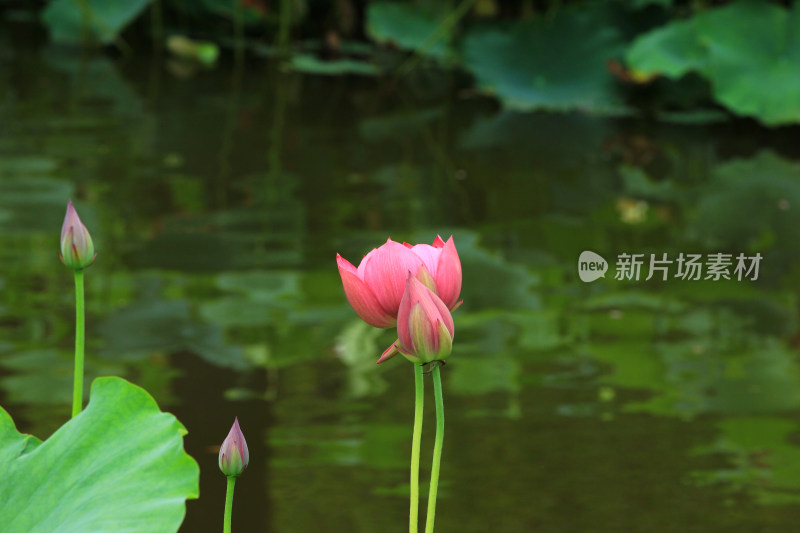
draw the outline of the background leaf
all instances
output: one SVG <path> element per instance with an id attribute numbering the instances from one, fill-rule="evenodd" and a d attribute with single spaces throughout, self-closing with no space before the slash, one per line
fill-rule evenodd
<path id="1" fill-rule="evenodd" d="M 399 48 L 419 51 L 424 54 L 440 60 L 445 60 L 453 54 L 446 41 L 446 32 L 442 32 L 438 39 L 432 36 L 439 30 L 440 23 L 435 14 L 427 9 L 411 4 L 384 2 L 375 2 L 368 5 L 366 20 L 366 31 L 371 38 L 380 44 L 391 44 Z"/>
<path id="2" fill-rule="evenodd" d="M 800 63 L 800 9 L 796 6 L 790 11 L 773 4 L 742 1 L 720 8 L 702 12 L 687 20 L 674 22 L 645 34 L 636 40 L 627 54 L 627 61 L 634 70 L 647 75 L 662 75 L 672 78 L 679 78 L 690 72 L 696 72 L 707 78 L 711 82 L 715 98 L 733 112 L 742 115 L 755 117 L 769 125 L 793 123 L 800 121 L 800 79 L 797 74 Z"/>
<path id="3" fill-rule="evenodd" d="M 505 28 L 497 27 L 477 28 L 468 33 L 464 40 L 464 65 L 476 76 L 479 87 L 496 95 L 508 109 L 527 110 L 542 108 L 566 110 L 573 109 L 620 112 L 622 106 L 613 86 L 615 82 L 607 67 L 607 61 L 621 52 L 622 35 L 610 21 L 605 21 L 605 12 L 588 6 L 582 10 L 562 9 L 552 18 L 534 17 Z"/>
<path id="4" fill-rule="evenodd" d="M 42 13 L 42 18 L 49 31 L 53 41 L 66 44 L 78 44 L 84 41 L 85 36 L 102 44 L 108 44 L 114 41 L 123 28 L 137 18 L 150 2 L 150 0 L 123 0 L 112 1 L 102 0 L 53 0 Z M 82 1 L 88 6 L 86 36 L 84 34 L 84 16 L 81 6 Z"/>

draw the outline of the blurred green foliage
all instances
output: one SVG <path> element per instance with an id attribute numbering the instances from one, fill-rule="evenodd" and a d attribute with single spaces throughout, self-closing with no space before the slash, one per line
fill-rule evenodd
<path id="1" fill-rule="evenodd" d="M 67 394 L 72 317 L 71 281 L 57 258 L 57 237 L 66 198 L 73 196 L 99 247 L 98 261 L 87 274 L 88 374 L 121 374 L 148 389 L 183 420 L 192 420 L 186 446 L 210 470 L 233 411 L 256 428 L 247 435 L 255 460 L 237 493 L 244 519 L 280 530 L 303 531 L 396 529 L 407 517 L 405 449 L 409 437 L 397 423 L 411 418 L 411 368 L 399 358 L 377 366 L 373 361 L 396 336 L 361 324 L 345 301 L 334 262 L 336 252 L 354 262 L 388 237 L 417 243 L 453 233 L 464 265 L 464 305 L 456 311 L 456 351 L 444 371 L 448 431 L 440 527 L 456 531 L 660 531 L 665 523 L 682 530 L 789 531 L 796 525 L 796 417 L 800 409 L 798 346 L 797 149 L 790 134 L 749 123 L 656 122 L 583 113 L 518 112 L 462 95 L 456 75 L 428 57 L 381 48 L 351 48 L 354 61 L 381 54 L 385 67 L 417 61 L 400 84 L 378 77 L 314 77 L 283 70 L 280 62 L 244 69 L 221 60 L 214 71 L 187 73 L 150 58 L 115 61 L 110 55 L 73 55 L 62 47 L 44 46 L 1 55 L 0 83 L 8 105 L 0 106 L 0 265 L 0 395 L 22 431 L 52 432 L 67 416 L 56 404 Z M 765 257 L 758 282 L 577 280 L 576 260 L 582 250 L 593 250 L 610 260 L 618 253 L 759 252 Z M 213 505 L 189 505 L 187 531 L 201 530 L 218 516 Z M 510 17 L 509 27 L 562 24 L 575 6 L 568 5 L 535 22 Z M 452 38 L 456 48 L 479 26 L 469 15 Z M 629 42 L 633 34 L 619 23 L 611 41 Z M 481 31 L 497 35 L 495 18 L 481 22 Z M 208 475 L 209 501 L 221 485 Z"/>
<path id="2" fill-rule="evenodd" d="M 78 45 L 84 42 L 91 42 L 101 45 L 106 45 L 114 42 L 122 31 L 145 10 L 152 0 L 127 0 L 123 2 L 111 2 L 104 0 L 52 0 L 42 12 L 42 20 L 49 30 L 52 40 L 57 43 L 69 45 Z"/>
<path id="3" fill-rule="evenodd" d="M 290 55 L 289 67 L 301 72 L 330 76 L 354 74 L 405 77 L 415 70 L 460 69 L 473 76 L 477 89 L 500 100 L 506 110 L 576 110 L 596 114 L 629 114 L 640 110 L 663 117 L 679 111 L 694 120 L 715 120 L 714 105 L 722 106 L 734 115 L 752 117 L 770 126 L 800 123 L 800 86 L 795 75 L 800 56 L 800 8 L 797 3 L 742 0 L 727 2 L 627 1 L 513 2 L 505 0 L 432 1 L 346 0 L 323 2 L 308 0 L 236 0 L 103 2 L 92 0 L 52 0 L 40 14 L 53 42 L 72 45 L 87 43 L 131 47 L 123 37 L 131 25 L 163 44 L 164 37 L 172 53 L 190 58 L 197 45 L 183 36 L 213 40 L 228 48 L 249 49 L 254 55 Z M 363 46 L 364 39 L 381 46 Z"/>
<path id="4" fill-rule="evenodd" d="M 710 80 L 714 99 L 736 114 L 756 118 L 769 125 L 800 123 L 800 84 L 797 73 L 800 62 L 800 3 L 788 8 L 771 3 L 741 0 L 726 6 L 700 12 L 688 19 L 675 21 L 639 37 L 627 52 L 627 60 L 632 69 L 643 75 L 662 75 L 677 79 L 692 71 Z"/>
<path id="5" fill-rule="evenodd" d="M 501 100 L 506 108 L 516 110 L 553 109 L 557 111 L 580 110 L 592 113 L 608 114 L 621 113 L 624 108 L 621 96 L 615 89 L 616 80 L 605 64 L 611 59 L 618 57 L 623 49 L 623 39 L 606 6 L 597 4 L 558 9 L 552 16 L 535 16 L 510 24 L 485 25 L 466 31 L 463 42 L 464 67 L 475 76 L 480 89 L 494 95 Z"/>

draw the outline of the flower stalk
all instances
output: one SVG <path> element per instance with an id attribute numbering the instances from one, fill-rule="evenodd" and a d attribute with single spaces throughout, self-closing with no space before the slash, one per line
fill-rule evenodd
<path id="1" fill-rule="evenodd" d="M 419 499 L 419 476 L 420 454 L 424 400 L 424 394 L 423 369 L 421 365 L 415 364 L 414 366 L 415 380 L 415 403 L 411 461 L 410 478 L 410 501 L 409 524 L 409 533 L 417 533 L 418 529 Z"/>
<path id="2" fill-rule="evenodd" d="M 75 315 L 75 344 L 74 367 L 73 399 L 72 406 L 72 418 L 78 415 L 82 410 L 84 371 L 85 320 L 84 303 L 84 279 L 83 270 L 74 270 L 75 294 L 75 304 L 76 308 Z"/>
<path id="3" fill-rule="evenodd" d="M 94 262 L 96 255 L 92 238 L 80 219 L 70 199 L 67 206 L 65 217 L 62 225 L 59 256 L 62 262 L 73 271 L 75 286 L 75 299 L 76 313 L 74 371 L 72 411 L 72 418 L 82 411 L 84 371 L 85 327 L 84 292 L 84 281 L 83 270 Z"/>
<path id="4" fill-rule="evenodd" d="M 434 387 L 436 418 L 436 430 L 428 501 L 425 533 L 434 533 L 434 526 L 439 476 L 444 433 L 444 412 L 440 365 L 436 364 L 432 372 Z"/>
<path id="5" fill-rule="evenodd" d="M 227 476 L 227 484 L 225 505 L 224 518 L 223 533 L 231 533 L 231 526 L 232 508 L 235 480 L 236 482 L 236 476 Z"/>

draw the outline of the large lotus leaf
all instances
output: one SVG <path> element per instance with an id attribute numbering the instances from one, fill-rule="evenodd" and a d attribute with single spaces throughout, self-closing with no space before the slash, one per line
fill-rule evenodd
<path id="1" fill-rule="evenodd" d="M 677 79 L 690 72 L 696 72 L 710 80 L 715 98 L 734 113 L 754 117 L 769 125 L 793 123 L 800 120 L 800 4 L 790 11 L 773 4 L 744 1 L 700 13 L 688 20 L 674 22 L 645 34 L 634 42 L 627 54 L 627 61 L 633 70 L 649 75 L 662 75 Z"/>
<path id="2" fill-rule="evenodd" d="M 171 414 L 160 412 L 155 402 L 146 391 L 120 378 L 97 378 L 92 387 L 90 403 L 83 412 L 69 421 L 44 442 L 18 432 L 9 414 L 0 408 L 0 522 L 3 533 L 84 533 L 96 531 L 120 533 L 152 533 L 177 531 L 185 515 L 185 499 L 198 497 L 199 468 L 193 459 L 183 451 L 183 438 L 187 430 Z"/>
<path id="3" fill-rule="evenodd" d="M 623 41 L 621 33 L 610 20 L 605 21 L 604 11 L 588 8 L 584 10 L 562 9 L 553 18 L 531 17 L 507 28 L 487 27 L 473 29 L 465 36 L 463 46 L 464 66 L 476 76 L 479 85 L 483 90 L 495 94 L 507 108 L 523 110 L 542 109 L 578 109 L 614 113 L 622 112 L 622 106 L 615 90 L 615 80 L 607 68 L 607 62 L 621 53 Z"/>
<path id="4" fill-rule="evenodd" d="M 149 4 L 151 0 L 52 0 L 42 13 L 43 21 L 48 28 L 53 41 L 68 44 L 79 44 L 87 37 L 101 44 L 108 44 L 114 41 L 123 28 L 135 19 Z M 86 7 L 86 12 L 82 11 L 84 3 Z"/>
<path id="5" fill-rule="evenodd" d="M 370 37 L 378 43 L 391 44 L 403 49 L 415 50 L 419 52 L 441 60 L 446 59 L 452 55 L 452 51 L 446 41 L 446 33 L 442 28 L 438 17 L 432 12 L 415 4 L 384 2 L 374 2 L 368 4 L 366 19 L 366 30 Z"/>

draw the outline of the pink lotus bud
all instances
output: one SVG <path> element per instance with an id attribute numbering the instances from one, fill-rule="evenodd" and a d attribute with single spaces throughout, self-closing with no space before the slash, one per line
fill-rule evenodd
<path id="1" fill-rule="evenodd" d="M 393 346 L 408 359 L 415 363 L 426 363 L 437 360 L 444 360 L 451 352 L 454 333 L 454 323 L 449 310 L 442 300 L 415 277 L 409 273 L 404 294 L 399 309 L 397 329 L 398 333 L 398 340 Z"/>
<path id="2" fill-rule="evenodd" d="M 362 260 L 357 268 L 337 254 L 337 263 L 347 299 L 358 315 L 368 323 L 376 327 L 385 328 L 395 325 L 409 272 L 413 273 L 423 284 L 436 291 L 451 308 L 457 305 L 462 282 L 461 264 L 452 237 L 446 243 L 438 236 L 432 245 L 402 245 L 390 239 L 380 247 L 369 252 Z"/>
<path id="3" fill-rule="evenodd" d="M 66 213 L 62 227 L 60 258 L 65 265 L 75 270 L 80 270 L 88 266 L 94 261 L 96 256 L 92 239 L 88 231 L 81 221 L 70 199 L 67 208 Z"/>
<path id="4" fill-rule="evenodd" d="M 239 476 L 249 464 L 249 451 L 243 434 L 239 426 L 237 416 L 228 435 L 221 446 L 219 454 L 219 466 L 221 471 L 227 476 Z"/>

